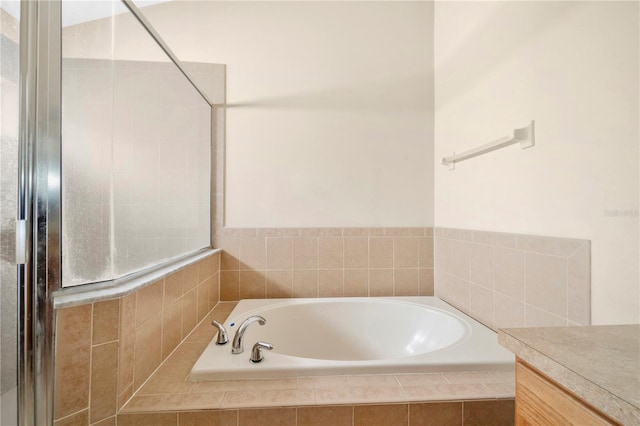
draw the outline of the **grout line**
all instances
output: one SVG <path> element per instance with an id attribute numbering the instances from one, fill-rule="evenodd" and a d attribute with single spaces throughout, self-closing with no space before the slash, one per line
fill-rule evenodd
<path id="1" fill-rule="evenodd" d="M 581 244 L 572 252 L 567 256 L 565 257 L 568 259 L 574 255 L 586 245 L 590 243 L 590 240 L 587 240 Z"/>
<path id="2" fill-rule="evenodd" d="M 453 384 L 446 376 L 444 373 L 440 373 L 443 378 L 449 385 Z"/>
<path id="3" fill-rule="evenodd" d="M 527 315 L 527 308 L 526 310 L 527 304 L 527 260 L 526 251 L 523 256 L 523 299 L 522 303 L 524 304 L 524 326 L 526 327 L 528 326 Z"/>
<path id="4" fill-rule="evenodd" d="M 410 426 L 410 411 L 411 403 L 407 403 L 407 426 Z"/>
<path id="5" fill-rule="evenodd" d="M 342 274 L 342 291 L 340 297 L 345 297 L 345 266 L 346 262 L 345 249 L 345 244 L 344 227 L 343 230 L 342 236 L 340 240 L 341 246 L 341 260 L 342 266 L 341 264 Z"/>
<path id="6" fill-rule="evenodd" d="M 91 348 L 95 348 L 99 347 L 116 342 L 119 342 L 119 339 L 117 338 L 106 342 L 104 342 L 97 344 L 94 345 L 93 343 L 91 346 Z"/>
<path id="7" fill-rule="evenodd" d="M 569 290 L 569 258 L 565 258 L 565 290 L 566 294 L 565 305 L 565 309 L 564 316 L 567 323 L 568 325 L 569 317 L 569 303 L 570 299 Z"/>
<path id="8" fill-rule="evenodd" d="M 353 403 L 351 406 L 351 410 L 352 426 L 356 425 L 355 424 L 355 406 Z"/>
<path id="9" fill-rule="evenodd" d="M 94 318 L 95 302 L 91 304 L 91 308 L 90 329 L 91 337 L 90 335 L 89 358 L 89 368 L 88 372 L 89 374 L 88 391 L 87 417 L 89 422 L 91 418 L 91 403 L 93 398 L 92 385 L 93 358 L 93 336 Z"/>
<path id="10" fill-rule="evenodd" d="M 392 236 L 392 251 L 391 255 L 392 267 L 392 296 L 396 296 L 396 292 L 395 271 L 395 265 L 397 238 L 394 236 Z"/>
<path id="11" fill-rule="evenodd" d="M 319 263 L 320 255 L 320 246 L 319 241 L 320 243 L 320 237 L 316 237 L 316 296 L 314 297 L 319 297 L 320 277 L 320 261 Z"/>
<path id="12" fill-rule="evenodd" d="M 114 419 L 114 424 L 116 424 L 117 420 L 117 414 L 110 416 L 92 423 L 90 423 L 90 426 L 94 426 L 97 425 L 102 422 L 112 418 Z"/>
<path id="13" fill-rule="evenodd" d="M 496 321 L 495 314 L 496 310 L 495 303 L 495 292 L 491 291 L 492 308 L 491 313 L 491 324 L 490 328 L 495 331 L 497 332 Z"/>
<path id="14" fill-rule="evenodd" d="M 160 365 L 164 361 L 163 357 L 164 337 L 164 323 L 165 307 L 164 303 L 165 297 L 166 281 L 163 277 L 162 284 L 162 294 L 163 294 L 162 298 L 163 302 L 162 303 L 162 307 L 160 311 Z"/>
<path id="15" fill-rule="evenodd" d="M 367 293 L 367 297 L 370 297 L 371 293 L 371 266 L 370 268 L 371 263 L 370 258 L 371 253 L 370 246 L 371 238 L 368 234 L 366 238 L 367 244 Z"/>
<path id="16" fill-rule="evenodd" d="M 55 419 L 55 422 L 53 423 L 56 423 L 69 418 L 85 411 L 89 412 L 89 408 L 87 407 L 84 408 L 77 411 L 67 415 L 61 418 Z M 88 417 L 89 417 L 88 413 L 87 416 Z"/>
<path id="17" fill-rule="evenodd" d="M 527 306 L 533 308 L 546 314 L 554 317 L 568 322 L 567 318 L 563 318 L 563 317 L 539 307 L 529 303 L 523 302 L 523 303 L 527 308 Z M 526 308 L 525 310 L 526 313 Z"/>

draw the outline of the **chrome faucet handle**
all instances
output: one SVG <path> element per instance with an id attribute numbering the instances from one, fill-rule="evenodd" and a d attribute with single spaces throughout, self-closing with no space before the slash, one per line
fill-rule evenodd
<path id="1" fill-rule="evenodd" d="M 269 343 L 261 341 L 257 341 L 253 346 L 251 355 L 250 360 L 253 363 L 259 363 L 264 359 L 262 351 L 264 349 L 271 350 L 273 349 L 273 345 Z"/>
<path id="2" fill-rule="evenodd" d="M 222 324 L 215 320 L 212 320 L 211 324 L 215 326 L 218 330 L 218 334 L 216 344 L 219 345 L 223 345 L 227 343 L 229 341 L 227 332 L 225 328 Z"/>

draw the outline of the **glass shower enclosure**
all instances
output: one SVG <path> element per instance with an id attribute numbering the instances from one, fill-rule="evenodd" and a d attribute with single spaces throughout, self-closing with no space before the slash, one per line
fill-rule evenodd
<path id="1" fill-rule="evenodd" d="M 147 269 L 211 246 L 213 140 L 216 132 L 216 117 L 222 117 L 214 106 L 224 104 L 224 91 L 209 90 L 210 82 L 225 82 L 223 65 L 181 63 L 131 0 L 103 1 L 0 1 L 1 69 L 2 85 L 0 187 L 0 327 L 3 333 L 0 342 L 0 425 L 52 425 L 55 411 L 54 379 L 55 312 L 53 308 L 54 294 L 94 285 L 108 285 L 131 274 L 143 274 Z M 129 42 L 133 39 L 145 49 L 132 50 Z"/>

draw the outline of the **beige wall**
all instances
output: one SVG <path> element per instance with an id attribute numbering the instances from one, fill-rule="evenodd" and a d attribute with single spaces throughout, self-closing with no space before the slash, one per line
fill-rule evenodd
<path id="1" fill-rule="evenodd" d="M 536 147 L 527 150 L 511 147 L 461 163 L 452 172 L 439 165 L 435 171 L 435 223 L 437 227 L 464 228 L 588 239 L 592 241 L 592 320 L 593 324 L 640 322 L 638 262 L 638 166 L 638 98 L 639 88 L 638 2 L 437 2 L 435 8 L 435 61 L 436 73 L 435 158 L 440 158 L 506 135 L 514 128 L 536 119 Z M 611 217 L 610 210 L 623 211 L 631 216 Z"/>
<path id="2" fill-rule="evenodd" d="M 435 205 L 435 226 L 587 239 L 592 241 L 592 323 L 640 322 L 638 263 L 638 4 L 619 2 L 440 2 L 435 5 L 435 52 L 433 56 L 430 3 L 378 2 L 321 3 L 317 2 L 180 2 L 147 7 L 146 15 L 184 61 L 228 63 L 228 122 L 226 162 L 226 225 L 238 227 L 353 226 L 430 226 Z M 432 165 L 445 156 L 505 135 L 535 118 L 537 146 L 524 152 L 515 146 L 461 164 L 453 173 L 436 163 L 434 182 Z M 92 35 L 109 23 L 102 21 L 73 27 L 79 54 L 96 55 Z M 128 22 L 120 19 L 116 39 L 122 59 L 147 49 L 126 37 Z M 436 73 L 435 153 L 431 153 L 430 77 Z M 632 212 L 636 217 L 609 215 L 610 211 Z"/>
<path id="3" fill-rule="evenodd" d="M 182 61 L 227 63 L 227 88 L 226 225 L 237 227 L 431 226 L 433 210 L 433 145 L 432 138 L 433 66 L 432 2 L 251 2 L 179 1 L 145 8 L 145 14 Z M 109 47 L 100 46 L 96 34 L 111 27 L 105 20 L 72 27 L 67 34 L 75 33 L 78 54 L 94 56 Z M 119 18 L 115 31 L 119 60 L 145 52 L 146 42 L 135 42 L 126 36 L 134 23 Z M 148 60 L 158 60 L 152 53 Z"/>

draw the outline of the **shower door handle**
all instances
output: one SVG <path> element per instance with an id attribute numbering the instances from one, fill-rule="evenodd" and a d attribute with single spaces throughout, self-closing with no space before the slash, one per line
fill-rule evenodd
<path id="1" fill-rule="evenodd" d="M 16 265 L 22 265 L 26 263 L 26 220 L 16 220 L 15 235 L 16 240 L 15 243 L 15 249 Z"/>

